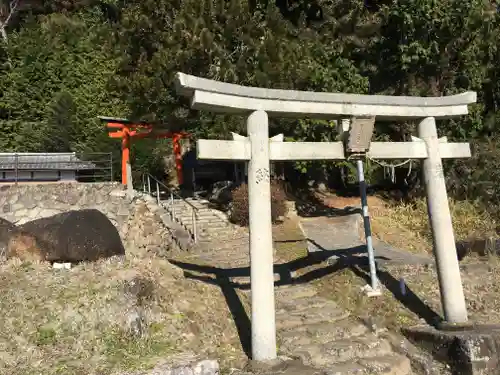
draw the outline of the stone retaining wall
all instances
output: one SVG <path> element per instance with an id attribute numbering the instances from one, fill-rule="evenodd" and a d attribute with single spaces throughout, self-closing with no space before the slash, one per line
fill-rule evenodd
<path id="1" fill-rule="evenodd" d="M 172 246 L 172 233 L 171 229 L 158 210 L 154 201 L 150 198 L 137 194 L 132 198 L 128 196 L 124 187 L 118 183 L 62 183 L 64 184 L 10 185 L 0 186 L 0 217 L 18 224 L 72 210 L 85 209 L 97 209 L 106 215 L 117 228 L 126 248 L 137 247 L 146 247 L 153 252 L 164 251 Z"/>
<path id="2" fill-rule="evenodd" d="M 21 224 L 33 220 L 72 210 L 95 208 L 106 214 L 116 226 L 120 227 L 129 215 L 130 209 L 130 200 L 124 199 L 126 193 L 119 183 L 64 183 L 60 184 L 17 185 L 0 186 L 0 216 L 16 224 Z"/>

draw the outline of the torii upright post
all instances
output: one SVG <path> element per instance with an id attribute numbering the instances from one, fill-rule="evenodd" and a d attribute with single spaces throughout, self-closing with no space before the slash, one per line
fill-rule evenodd
<path id="1" fill-rule="evenodd" d="M 130 162 L 130 136 L 129 129 L 125 126 L 122 130 L 121 150 L 122 156 L 122 184 L 126 185 L 129 178 L 128 172 L 131 171 Z"/>
<path id="2" fill-rule="evenodd" d="M 433 239 L 435 256 L 441 293 L 441 298 L 444 314 L 448 322 L 466 322 L 468 318 L 461 278 L 459 264 L 456 252 L 456 246 L 451 216 L 449 208 L 438 137 L 435 120 L 432 116 L 421 121 L 418 126 L 418 136 L 426 145 L 428 157 L 423 160 L 423 173 L 425 183 L 428 213 Z"/>
<path id="3" fill-rule="evenodd" d="M 267 124 L 268 116 L 298 115 L 313 118 L 352 118 L 370 116 L 382 121 L 398 119 L 424 119 L 420 126 L 419 135 L 423 138 L 408 142 L 372 142 L 365 156 L 375 159 L 423 159 L 430 216 L 436 214 L 437 218 L 429 217 L 435 244 L 435 251 L 438 268 L 441 295 L 443 303 L 445 321 L 454 324 L 467 322 L 467 313 L 453 239 L 450 214 L 447 205 L 446 193 L 441 165 L 441 158 L 455 158 L 470 157 L 470 146 L 466 143 L 449 143 L 445 140 L 437 141 L 434 117 L 445 118 L 468 114 L 467 105 L 476 101 L 476 94 L 470 92 L 454 96 L 431 98 L 374 96 L 261 89 L 223 83 L 178 73 L 176 80 L 177 92 L 190 97 L 193 109 L 248 114 L 248 138 L 231 141 L 207 140 L 198 140 L 197 154 L 200 159 L 249 161 L 250 253 L 252 307 L 252 358 L 257 361 L 265 361 L 277 358 L 274 304 L 274 282 L 272 274 L 273 261 L 272 232 L 270 219 L 269 160 L 284 161 L 307 160 L 347 160 L 343 142 L 269 142 Z"/>
<path id="4" fill-rule="evenodd" d="M 253 353 L 253 358 L 273 358 L 276 352 L 276 337 L 275 314 L 273 257 L 272 223 L 271 218 L 270 169 L 268 129 L 268 118 L 266 113 L 262 111 L 256 111 L 249 116 L 247 122 L 247 130 L 251 148 L 250 153 L 254 156 L 249 160 L 248 179 L 249 202 L 253 202 L 249 206 L 250 244 L 250 261 L 252 265 L 251 270 L 251 289 L 256 292 L 251 294 L 251 306 L 259 306 L 259 309 L 253 308 L 251 313 L 252 343 L 256 343 Z"/>
<path id="5" fill-rule="evenodd" d="M 174 133 L 172 136 L 172 143 L 173 151 L 175 159 L 175 165 L 177 176 L 179 186 L 183 184 L 182 159 L 182 151 L 180 141 L 184 134 L 180 133 Z"/>

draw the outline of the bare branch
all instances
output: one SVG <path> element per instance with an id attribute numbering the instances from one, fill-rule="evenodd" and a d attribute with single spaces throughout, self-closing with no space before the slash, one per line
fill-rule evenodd
<path id="1" fill-rule="evenodd" d="M 15 12 L 19 4 L 20 0 L 12 0 L 10 3 L 10 10 L 8 15 L 6 19 L 3 23 L 3 27 L 6 27 L 8 24 L 12 16 Z"/>
<path id="2" fill-rule="evenodd" d="M 0 33 L 4 41 L 7 42 L 8 40 L 6 29 L 12 17 L 15 13 L 20 2 L 20 0 L 12 0 L 9 5 L 8 13 L 6 18 L 4 21 L 0 21 Z"/>

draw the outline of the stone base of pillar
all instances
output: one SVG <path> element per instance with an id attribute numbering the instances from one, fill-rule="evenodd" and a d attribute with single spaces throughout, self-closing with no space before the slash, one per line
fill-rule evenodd
<path id="1" fill-rule="evenodd" d="M 471 324 L 456 326 L 458 325 L 442 323 L 444 324 L 437 329 L 429 326 L 420 326 L 402 329 L 404 335 L 412 342 L 428 352 L 436 359 L 449 365 L 453 374 L 462 375 L 497 375 L 500 364 L 500 325 L 479 325 Z"/>

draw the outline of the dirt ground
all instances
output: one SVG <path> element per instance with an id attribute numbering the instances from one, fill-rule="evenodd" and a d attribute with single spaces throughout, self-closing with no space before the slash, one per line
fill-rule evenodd
<path id="1" fill-rule="evenodd" d="M 219 358 L 222 366 L 242 366 L 246 361 L 230 311 L 219 287 L 183 278 L 183 272 L 163 259 L 140 253 L 131 253 L 125 262 L 103 261 L 94 264 L 80 265 L 70 270 L 55 270 L 45 264 L 22 263 L 14 260 L 0 265 L 0 314 L 0 373 L 15 375 L 61 374 L 84 375 L 96 374 L 103 375 L 153 367 L 159 361 L 169 355 L 178 352 L 192 351 L 208 357 Z M 152 294 L 142 306 L 147 324 L 142 337 L 133 336 L 129 329 L 130 305 L 124 292 L 124 283 L 138 277 L 151 281 L 153 286 Z"/>

